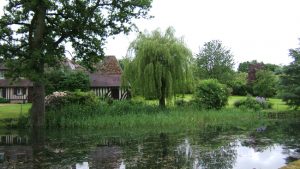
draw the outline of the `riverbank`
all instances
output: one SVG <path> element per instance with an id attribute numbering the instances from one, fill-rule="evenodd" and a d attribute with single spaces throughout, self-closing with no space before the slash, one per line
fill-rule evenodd
<path id="1" fill-rule="evenodd" d="M 234 108 L 233 104 L 236 100 L 245 99 L 245 97 L 237 96 L 230 96 L 227 107 L 220 110 L 206 110 L 187 105 L 183 106 L 168 106 L 168 108 L 162 109 L 157 106 L 155 101 L 146 101 L 139 98 L 132 101 L 115 101 L 111 104 L 109 104 L 102 102 L 97 105 L 90 106 L 82 105 L 70 105 L 57 110 L 48 111 L 46 115 L 46 128 L 99 128 L 103 129 L 110 128 L 126 128 L 130 129 L 135 128 L 170 128 L 174 126 L 189 129 L 197 128 L 198 127 L 205 123 L 216 124 L 232 124 L 236 124 L 236 126 L 243 126 L 244 121 L 257 121 L 268 120 L 276 118 L 282 118 L 282 112 L 288 111 L 288 106 L 278 99 L 270 99 L 270 102 L 273 103 L 273 108 L 263 112 L 243 109 Z M 16 127 L 17 125 L 21 125 L 23 127 L 29 126 L 28 110 L 29 110 L 32 104 L 26 104 L 22 105 L 18 104 L 2 104 L 0 112 L 0 126 Z M 188 100 L 192 97 L 188 95 L 183 99 Z M 284 116 L 289 115 L 289 112 L 284 114 Z"/>
<path id="2" fill-rule="evenodd" d="M 293 162 L 288 164 L 288 165 L 281 168 L 279 169 L 299 169 L 300 167 L 300 160 L 295 161 Z"/>

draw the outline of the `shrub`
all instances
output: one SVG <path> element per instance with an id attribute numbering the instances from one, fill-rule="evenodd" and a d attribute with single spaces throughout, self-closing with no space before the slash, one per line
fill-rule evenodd
<path id="1" fill-rule="evenodd" d="M 247 95 L 247 89 L 248 91 L 247 85 L 239 84 L 235 84 L 237 85 L 232 86 L 232 95 L 245 96 Z"/>
<path id="2" fill-rule="evenodd" d="M 8 103 L 11 102 L 7 99 L 0 97 L 0 103 Z"/>
<path id="3" fill-rule="evenodd" d="M 175 105 L 181 107 L 181 106 L 185 106 L 189 103 L 188 102 L 182 99 L 177 100 L 175 101 Z"/>
<path id="4" fill-rule="evenodd" d="M 57 109 L 59 109 L 66 105 L 72 104 L 85 105 L 91 105 L 96 104 L 98 100 L 94 93 L 90 92 L 83 92 L 78 91 L 74 92 L 53 92 L 53 94 L 46 96 L 45 100 L 45 104 L 46 110 Z"/>
<path id="5" fill-rule="evenodd" d="M 267 109 L 272 107 L 272 104 L 266 101 L 266 99 L 262 97 L 258 97 L 254 98 L 250 96 L 247 96 L 247 98 L 242 100 L 239 100 L 234 103 L 234 106 L 240 108 L 252 109 L 256 111 L 263 109 Z"/>
<path id="6" fill-rule="evenodd" d="M 200 82 L 198 86 L 196 87 L 195 98 L 195 102 L 201 107 L 208 109 L 220 109 L 226 105 L 228 101 L 229 93 L 228 89 L 227 89 L 226 85 L 220 83 L 215 79 L 207 79 L 209 80 L 204 80 Z"/>

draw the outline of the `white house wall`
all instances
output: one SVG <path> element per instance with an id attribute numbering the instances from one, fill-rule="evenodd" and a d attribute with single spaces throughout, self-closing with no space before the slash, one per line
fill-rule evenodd
<path id="1" fill-rule="evenodd" d="M 11 101 L 12 102 L 14 102 L 27 101 L 28 97 L 28 88 L 25 88 L 25 93 L 22 94 L 24 95 L 17 96 L 19 95 L 14 95 L 14 89 L 16 88 L 2 88 L 2 90 L 6 90 L 6 94 L 5 98 Z"/>

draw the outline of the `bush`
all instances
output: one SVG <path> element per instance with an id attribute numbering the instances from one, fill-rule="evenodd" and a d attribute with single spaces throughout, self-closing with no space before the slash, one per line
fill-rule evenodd
<path id="1" fill-rule="evenodd" d="M 7 99 L 0 97 L 0 103 L 8 103 L 11 102 Z"/>
<path id="2" fill-rule="evenodd" d="M 46 96 L 45 100 L 45 104 L 46 110 L 58 109 L 62 108 L 62 107 L 70 104 L 87 105 L 92 105 L 97 104 L 98 100 L 95 94 L 91 92 L 83 92 L 78 91 L 74 92 L 53 92 L 53 94 Z"/>
<path id="3" fill-rule="evenodd" d="M 207 79 L 209 80 L 204 80 L 200 82 L 198 86 L 196 88 L 195 97 L 195 101 L 200 107 L 208 109 L 220 109 L 226 105 L 228 101 L 229 93 L 228 89 L 226 86 L 226 85 L 220 83 L 215 79 Z"/>
<path id="4" fill-rule="evenodd" d="M 248 91 L 247 85 L 238 84 L 233 86 L 232 87 L 232 95 L 242 96 L 246 96 L 247 94 L 247 89 Z"/>
<path id="5" fill-rule="evenodd" d="M 272 104 L 266 101 L 266 99 L 262 97 L 258 97 L 254 98 L 250 96 L 247 96 L 247 98 L 243 100 L 239 100 L 234 103 L 234 106 L 239 108 L 252 109 L 256 111 L 263 109 L 268 109 L 272 107 Z"/>
<path id="6" fill-rule="evenodd" d="M 188 102 L 182 99 L 177 100 L 175 101 L 175 105 L 179 107 L 183 106 L 187 106 L 188 104 Z"/>

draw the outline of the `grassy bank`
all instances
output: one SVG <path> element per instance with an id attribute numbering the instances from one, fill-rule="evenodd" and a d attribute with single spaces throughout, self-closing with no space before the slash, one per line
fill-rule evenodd
<path id="1" fill-rule="evenodd" d="M 262 121 L 264 118 L 261 113 L 250 110 L 241 110 L 233 107 L 234 102 L 241 99 L 246 99 L 242 96 L 230 96 L 228 104 L 223 110 L 201 110 L 196 107 L 192 107 L 188 106 L 184 107 L 177 107 L 172 105 L 165 109 L 159 109 L 155 101 L 146 101 L 141 98 L 134 98 L 132 102 L 124 101 L 116 101 L 111 105 L 102 103 L 102 104 L 90 106 L 80 105 L 75 105 L 67 106 L 59 110 L 48 111 L 46 120 L 48 128 L 131 128 L 139 127 L 144 128 L 158 128 L 180 127 L 189 129 L 192 128 L 196 128 L 207 122 L 213 124 L 217 123 L 224 124 L 236 124 L 236 126 L 241 126 L 245 121 L 258 120 Z M 15 125 L 21 114 L 27 116 L 30 108 L 32 104 L 0 104 L 0 126 L 9 125 L 7 126 Z M 288 106 L 279 99 L 270 99 L 273 105 L 273 109 L 267 110 L 273 112 L 280 111 L 284 111 L 288 110 Z M 28 119 L 22 118 L 21 121 L 23 125 L 28 124 Z M 191 100 L 191 95 L 185 95 L 184 100 Z"/>
<path id="2" fill-rule="evenodd" d="M 245 99 L 245 97 L 237 96 L 231 96 L 229 99 L 229 103 L 226 108 L 219 110 L 208 110 L 200 109 L 199 107 L 190 105 L 180 106 L 170 105 L 165 109 L 160 109 L 157 105 L 155 101 L 146 101 L 141 98 L 136 98 L 132 101 L 115 101 L 110 106 L 106 103 L 102 103 L 96 106 L 87 106 L 75 105 L 67 106 L 60 110 L 59 111 L 55 110 L 47 112 L 46 125 L 51 128 L 55 127 L 64 128 L 145 128 L 162 128 L 177 127 L 190 129 L 199 127 L 204 124 L 214 124 L 243 126 L 243 123 L 247 122 L 251 123 L 251 121 L 259 123 L 263 123 L 262 121 L 268 119 L 263 112 L 259 111 L 256 112 L 252 110 L 238 109 L 233 106 L 234 102 L 241 99 Z M 288 107 L 280 99 L 271 99 L 269 100 L 275 108 L 267 110 L 273 112 L 288 110 Z M 188 95 L 183 98 L 190 101 L 191 97 L 192 96 Z"/>
<path id="3" fill-rule="evenodd" d="M 284 167 L 280 168 L 281 169 L 299 169 L 300 167 L 300 160 L 296 160 L 298 161 L 295 161 L 291 163 Z"/>
<path id="4" fill-rule="evenodd" d="M 264 118 L 261 112 L 256 112 L 249 110 L 245 110 L 233 108 L 227 108 L 220 110 L 202 110 L 196 107 L 173 107 L 165 109 L 161 109 L 156 106 L 135 104 L 122 101 L 124 102 L 115 102 L 111 105 L 101 105 L 94 107 L 75 105 L 67 106 L 58 111 L 51 111 L 47 112 L 46 124 L 49 128 L 53 128 L 57 127 L 62 128 L 138 128 L 162 128 L 177 127 L 189 129 L 200 127 L 204 124 L 230 125 L 243 126 L 246 121 L 250 123 L 254 122 L 257 123 L 263 123 Z"/>
<path id="5" fill-rule="evenodd" d="M 31 108 L 31 104 L 0 104 L 0 128 L 3 127 L 9 127 L 14 126 L 16 125 L 18 120 L 20 116 L 28 116 L 29 109 Z"/>

